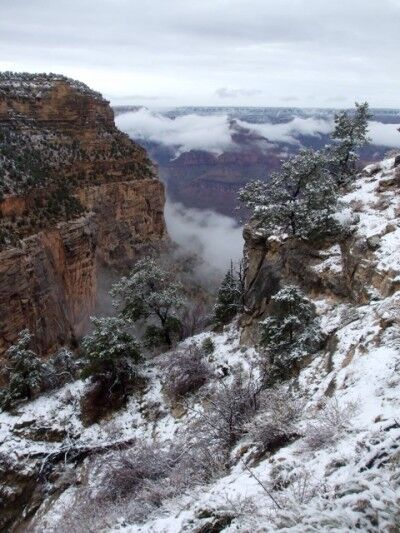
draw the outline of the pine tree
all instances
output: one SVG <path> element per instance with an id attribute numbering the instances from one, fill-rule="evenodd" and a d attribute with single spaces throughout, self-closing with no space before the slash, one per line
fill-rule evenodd
<path id="1" fill-rule="evenodd" d="M 115 299 L 115 305 L 121 309 L 121 316 L 133 322 L 141 320 L 154 320 L 158 322 L 159 326 L 152 324 L 147 326 L 144 337 L 144 342 L 150 347 L 164 344 L 169 348 L 173 345 L 174 339 L 179 338 L 181 326 L 178 312 L 184 305 L 182 284 L 176 281 L 175 277 L 172 273 L 162 269 L 154 259 L 148 257 L 138 261 L 129 276 L 123 278 L 113 286 L 111 293 Z"/>
<path id="2" fill-rule="evenodd" d="M 338 231 L 338 224 L 333 216 L 337 205 L 337 187 L 334 179 L 330 172 L 327 158 L 325 153 L 306 149 L 302 149 L 297 155 L 292 157 L 282 165 L 280 172 L 274 174 L 270 182 L 255 181 L 248 184 L 240 191 L 239 198 L 252 212 L 253 218 L 263 230 L 270 234 L 279 233 L 306 239 L 310 239 L 329 235 Z"/>
<path id="3" fill-rule="evenodd" d="M 137 363 L 140 361 L 140 350 L 138 342 L 126 331 L 125 324 L 123 320 L 114 317 L 92 318 L 91 319 L 94 325 L 94 329 L 92 333 L 84 337 L 82 341 L 82 346 L 87 362 L 82 372 L 82 377 L 91 377 L 95 380 L 106 380 L 114 383 L 123 384 L 127 382 L 135 376 Z"/>
<path id="4" fill-rule="evenodd" d="M 217 294 L 217 301 L 214 307 L 214 322 L 217 324 L 225 324 L 229 322 L 242 310 L 243 304 L 243 282 L 243 266 L 241 261 L 236 271 L 232 262 L 231 263 L 230 267 L 226 273 Z"/>
<path id="5" fill-rule="evenodd" d="M 296 286 L 288 285 L 282 289 L 271 298 L 271 315 L 260 324 L 261 330 L 261 345 L 267 348 L 270 362 L 274 369 L 275 374 L 280 377 L 284 377 L 294 361 L 309 353 L 312 353 L 318 349 L 322 338 L 315 311 L 315 307 Z"/>
<path id="6" fill-rule="evenodd" d="M 0 398 L 0 405 L 5 409 L 9 409 L 21 400 L 30 400 L 41 391 L 46 373 L 46 366 L 29 347 L 32 340 L 32 336 L 27 329 L 20 332 L 16 345 L 11 346 L 6 352 L 7 362 L 3 372 L 9 385 L 2 391 Z"/>
<path id="7" fill-rule="evenodd" d="M 345 183 L 356 171 L 356 164 L 358 157 L 354 151 L 368 142 L 368 121 L 372 116 L 367 102 L 360 104 L 356 103 L 355 113 L 351 114 L 345 111 L 335 114 L 335 127 L 331 137 L 337 141 L 331 149 L 333 164 L 337 178 L 339 184 Z"/>

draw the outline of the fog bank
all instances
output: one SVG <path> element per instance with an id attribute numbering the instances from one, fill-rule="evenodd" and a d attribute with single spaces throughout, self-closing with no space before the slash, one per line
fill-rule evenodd
<path id="1" fill-rule="evenodd" d="M 200 274 L 209 277 L 221 277 L 228 268 L 231 260 L 236 261 L 240 260 L 242 256 L 243 244 L 242 229 L 233 218 L 208 210 L 203 210 L 192 208 L 187 208 L 181 204 L 172 202 L 168 200 L 165 207 L 165 216 L 168 232 L 172 240 L 176 242 L 184 251 L 195 254 L 201 258 Z"/>

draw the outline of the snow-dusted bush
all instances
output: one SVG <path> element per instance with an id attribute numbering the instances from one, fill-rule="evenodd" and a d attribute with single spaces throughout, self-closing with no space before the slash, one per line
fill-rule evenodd
<path id="1" fill-rule="evenodd" d="M 400 521 L 400 509 L 399 484 L 393 476 L 388 476 L 385 471 L 380 475 L 375 472 L 368 473 L 361 476 L 355 472 L 352 480 L 348 480 L 333 487 L 320 487 L 315 496 L 299 502 L 295 497 L 288 497 L 283 508 L 273 517 L 274 532 L 282 530 L 288 533 L 298 533 L 300 523 L 302 531 L 334 531 L 340 533 L 346 533 L 350 531 L 360 531 L 371 533 L 385 531 L 394 533 L 399 531 Z"/>
<path id="2" fill-rule="evenodd" d="M 165 367 L 165 375 L 163 383 L 163 388 L 166 393 L 172 400 L 176 401 L 182 398 L 188 394 L 196 391 L 206 383 L 212 374 L 210 367 L 204 359 L 202 351 L 194 345 L 191 345 L 183 351 L 177 352 L 171 354 Z"/>
<path id="3" fill-rule="evenodd" d="M 178 312 L 184 305 L 183 290 L 182 284 L 177 281 L 175 274 L 160 267 L 154 259 L 147 257 L 136 263 L 128 277 L 124 277 L 113 286 L 111 293 L 115 300 L 115 304 L 120 310 L 122 317 L 133 322 L 151 320 L 155 320 L 159 325 L 149 324 L 144 335 L 144 342 L 149 347 L 164 345 L 170 349 L 176 339 L 181 338 L 181 324 Z"/>
<path id="4" fill-rule="evenodd" d="M 2 373 L 7 383 L 7 387 L 1 391 L 0 398 L 0 406 L 5 409 L 9 409 L 16 405 L 19 401 L 32 399 L 39 394 L 44 387 L 45 383 L 45 377 L 48 372 L 47 367 L 29 347 L 32 340 L 32 336 L 27 329 L 20 332 L 17 342 L 8 349 L 6 353 L 6 363 Z"/>
<path id="5" fill-rule="evenodd" d="M 351 427 L 352 422 L 352 418 L 356 413 L 358 408 L 356 402 L 347 402 L 340 404 L 337 398 L 333 397 L 325 402 L 320 409 L 308 423 L 304 431 L 306 444 L 309 448 L 314 449 L 321 448 L 330 444 L 338 438 L 347 430 Z"/>
<path id="6" fill-rule="evenodd" d="M 299 505 L 307 503 L 321 491 L 321 486 L 313 472 L 309 471 L 300 463 L 290 460 L 275 464 L 271 471 L 270 489 L 274 492 L 274 496 L 279 503 L 279 509 L 289 508 L 295 505 Z"/>
<path id="7" fill-rule="evenodd" d="M 261 334 L 260 344 L 267 349 L 270 365 L 267 377 L 268 384 L 284 379 L 290 375 L 291 368 L 294 362 L 304 356 L 314 352 L 319 348 L 322 338 L 314 304 L 308 300 L 299 288 L 295 286 L 289 285 L 283 288 L 272 297 L 270 315 L 260 324 Z"/>
<path id="8" fill-rule="evenodd" d="M 287 443 L 297 435 L 296 423 L 301 415 L 303 406 L 301 401 L 293 396 L 286 388 L 264 390 L 261 396 L 262 407 L 257 415 L 248 423 L 246 427 L 249 437 L 260 447 L 262 451 L 274 451 Z"/>
<path id="9" fill-rule="evenodd" d="M 91 377 L 94 381 L 106 378 L 118 383 L 122 380 L 127 380 L 135 375 L 136 365 L 140 359 L 140 350 L 138 342 L 126 331 L 124 322 L 120 319 L 113 317 L 107 317 L 99 318 L 91 317 L 94 327 L 93 332 L 82 339 L 82 345 L 87 362 L 83 369 L 82 373 L 83 377 Z"/>

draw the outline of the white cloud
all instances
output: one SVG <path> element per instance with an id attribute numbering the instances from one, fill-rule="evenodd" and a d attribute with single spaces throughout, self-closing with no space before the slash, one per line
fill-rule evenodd
<path id="1" fill-rule="evenodd" d="M 227 114 L 214 114 L 204 115 L 190 114 L 171 118 L 142 107 L 139 111 L 122 114 L 116 117 L 116 125 L 136 140 L 146 140 L 160 143 L 174 149 L 176 155 L 192 150 L 202 150 L 217 154 L 239 148 L 232 139 L 232 133 L 236 133 Z M 275 124 L 271 123 L 251 123 L 240 120 L 236 120 L 237 125 L 263 136 L 272 143 L 286 143 L 292 145 L 300 145 L 299 135 L 318 136 L 322 134 L 329 134 L 333 128 L 333 120 L 312 117 L 306 118 L 296 117 L 288 122 Z M 399 124 L 387 124 L 371 121 L 369 125 L 369 133 L 373 144 L 397 148 L 400 144 L 400 134 L 397 130 Z M 268 149 L 271 145 L 267 145 L 262 148 Z"/>
<path id="2" fill-rule="evenodd" d="M 373 144 L 395 148 L 400 148 L 400 134 L 398 130 L 400 124 L 384 124 L 379 122 L 371 121 L 369 124 L 369 136 L 371 139 Z"/>
<path id="3" fill-rule="evenodd" d="M 196 254 L 203 259 L 203 275 L 208 277 L 213 270 L 219 276 L 228 269 L 231 259 L 236 262 L 242 258 L 243 244 L 242 229 L 233 218 L 219 214 L 210 210 L 201 210 L 193 208 L 187 208 L 181 204 L 167 201 L 165 208 L 165 216 L 168 232 L 171 238 L 185 250 Z"/>
<path id="4" fill-rule="evenodd" d="M 296 117 L 289 122 L 274 124 L 270 123 L 258 124 L 252 124 L 239 120 L 238 124 L 255 132 L 273 142 L 282 142 L 290 144 L 300 144 L 296 137 L 298 134 L 314 136 L 318 136 L 322 133 L 326 134 L 332 131 L 332 122 L 327 120 L 310 118 L 302 118 Z"/>
<path id="5" fill-rule="evenodd" d="M 191 150 L 202 150 L 217 154 L 237 148 L 231 137 L 232 130 L 229 118 L 226 114 L 218 114 L 202 115 L 190 114 L 177 117 L 173 119 L 142 107 L 139 111 L 122 114 L 116 117 L 116 123 L 119 128 L 127 133 L 136 140 L 147 140 L 159 143 L 175 148 L 176 155 Z M 238 125 L 265 137 L 272 142 L 284 142 L 290 144 L 299 144 L 297 138 L 298 134 L 317 136 L 321 133 L 329 133 L 332 128 L 332 122 L 323 119 L 305 118 L 296 117 L 289 122 L 276 124 L 269 123 L 259 124 L 250 123 L 240 120 L 236 121 Z"/>
<path id="6" fill-rule="evenodd" d="M 227 115 L 213 115 L 203 116 L 192 114 L 177 117 L 173 119 L 143 108 L 138 111 L 119 115 L 116 119 L 116 123 L 119 128 L 127 133 L 133 138 L 138 140 L 143 139 L 161 143 L 167 146 L 176 147 L 176 154 L 192 150 L 202 150 L 218 154 L 225 150 L 233 147 Z"/>

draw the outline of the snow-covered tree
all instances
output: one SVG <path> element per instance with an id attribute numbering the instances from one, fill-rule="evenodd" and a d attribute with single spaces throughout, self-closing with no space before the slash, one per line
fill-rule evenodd
<path id="1" fill-rule="evenodd" d="M 9 385 L 1 392 L 0 399 L 0 404 L 3 408 L 8 409 L 14 406 L 18 401 L 31 399 L 41 391 L 46 373 L 46 366 L 29 347 L 32 340 L 32 336 L 27 329 L 20 332 L 17 342 L 6 351 L 7 361 L 3 373 Z"/>
<path id="2" fill-rule="evenodd" d="M 82 339 L 82 346 L 87 362 L 82 372 L 82 377 L 91 377 L 95 380 L 102 380 L 111 381 L 122 385 L 130 380 L 136 373 L 136 366 L 140 359 L 140 351 L 139 344 L 130 333 L 126 331 L 126 325 L 123 320 L 115 317 L 109 317 L 97 318 L 91 317 L 94 327 L 93 332 Z"/>
<path id="3" fill-rule="evenodd" d="M 360 104 L 356 103 L 354 113 L 350 113 L 343 111 L 335 115 L 335 127 L 331 136 L 336 142 L 331 148 L 336 175 L 339 184 L 344 183 L 353 175 L 355 174 L 357 157 L 355 150 L 359 148 L 368 142 L 368 121 L 372 116 L 367 102 Z"/>
<path id="4" fill-rule="evenodd" d="M 283 164 L 280 171 L 274 174 L 270 182 L 254 181 L 247 184 L 239 193 L 240 200 L 252 211 L 253 219 L 257 222 L 259 227 L 270 234 L 279 233 L 306 239 L 310 239 L 329 235 L 338 231 L 338 225 L 333 215 L 337 205 L 337 185 L 329 170 L 328 160 L 324 152 L 304 149 Z"/>
<path id="5" fill-rule="evenodd" d="M 236 314 L 240 312 L 243 306 L 243 297 L 244 285 L 243 266 L 241 261 L 236 269 L 232 261 L 230 267 L 226 273 L 224 278 L 218 291 L 216 303 L 214 307 L 214 322 L 217 324 L 225 324 L 232 320 Z"/>
<path id="6" fill-rule="evenodd" d="M 152 324 L 148 325 L 144 337 L 144 342 L 150 347 L 164 344 L 170 348 L 173 344 L 175 338 L 179 337 L 181 326 L 179 318 L 179 310 L 184 306 L 183 289 L 182 283 L 177 282 L 173 273 L 161 268 L 153 258 L 147 257 L 137 262 L 128 277 L 124 277 L 113 286 L 111 293 L 115 300 L 115 305 L 121 309 L 121 316 L 133 322 L 141 320 L 155 320 L 159 325 Z"/>
<path id="7" fill-rule="evenodd" d="M 317 350 L 321 342 L 322 336 L 317 318 L 314 304 L 308 300 L 298 287 L 291 285 L 287 285 L 271 297 L 271 314 L 261 324 L 261 345 L 267 348 L 270 362 L 273 366 L 275 374 L 280 377 L 284 376 L 290 368 L 293 361 Z"/>

